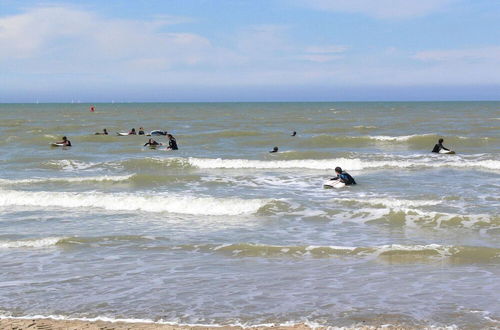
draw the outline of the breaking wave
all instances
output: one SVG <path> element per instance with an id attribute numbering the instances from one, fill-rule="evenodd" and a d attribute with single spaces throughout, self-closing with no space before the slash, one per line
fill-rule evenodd
<path id="1" fill-rule="evenodd" d="M 163 196 L 153 195 L 139 196 L 131 194 L 121 193 L 111 193 L 89 192 L 84 193 L 68 192 L 47 192 L 43 191 L 39 192 L 4 190 L 0 190 L 0 206 L 31 206 L 48 207 L 71 208 L 96 208 L 108 210 L 125 211 L 166 212 L 173 213 L 199 215 L 234 215 L 251 214 L 256 212 L 261 208 L 273 201 L 269 199 L 256 199 L 222 198 L 187 196 Z"/>

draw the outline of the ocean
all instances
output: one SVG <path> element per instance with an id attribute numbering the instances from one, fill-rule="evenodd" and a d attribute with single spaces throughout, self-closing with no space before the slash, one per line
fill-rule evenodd
<path id="1" fill-rule="evenodd" d="M 95 112 L 89 112 L 90 104 L 0 104 L 0 315 L 19 317 L 41 316 L 63 318 L 148 320 L 178 324 L 230 325 L 297 324 L 348 326 L 389 324 L 414 327 L 500 328 L 500 152 L 500 102 L 415 102 L 331 103 L 160 103 L 95 104 Z M 162 129 L 176 136 L 179 151 L 143 147 L 148 137 L 115 135 L 142 126 L 147 131 Z M 339 189 L 323 189 L 323 182 L 333 176 L 336 165 L 344 168 L 359 184 Z M 440 136 L 455 155 L 430 153 Z M 74 145 L 70 148 L 54 148 L 49 145 L 66 135 Z M 111 133 L 107 136 L 93 134 L 105 128 Z M 164 144 L 166 137 L 153 137 Z M 280 152 L 268 153 L 276 145 Z"/>

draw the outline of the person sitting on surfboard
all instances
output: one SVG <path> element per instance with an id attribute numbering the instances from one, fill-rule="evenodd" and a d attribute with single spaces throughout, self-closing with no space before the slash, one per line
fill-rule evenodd
<path id="1" fill-rule="evenodd" d="M 140 127 L 139 132 L 138 130 L 138 135 L 145 135 L 145 133 L 143 127 Z"/>
<path id="2" fill-rule="evenodd" d="M 269 151 L 269 153 L 277 153 L 279 149 L 278 148 L 276 145 L 273 149 L 274 150 Z"/>
<path id="3" fill-rule="evenodd" d="M 335 170 L 337 176 L 331 179 L 332 180 L 339 180 L 347 185 L 355 185 L 356 183 L 353 177 L 349 174 L 341 169 L 341 167 L 336 167 Z"/>
<path id="4" fill-rule="evenodd" d="M 95 135 L 108 135 L 108 132 L 106 128 L 104 128 L 102 133 L 100 132 L 96 132 Z"/>
<path id="5" fill-rule="evenodd" d="M 163 144 L 159 143 L 156 141 L 150 138 L 147 143 L 144 144 L 144 146 L 156 146 L 161 145 Z"/>
<path id="6" fill-rule="evenodd" d="M 72 146 L 71 141 L 70 143 L 70 139 L 69 141 L 66 136 L 63 136 L 62 139 L 62 141 L 56 142 L 56 144 L 60 144 L 64 146 Z"/>
<path id="7" fill-rule="evenodd" d="M 132 135 L 137 135 L 135 128 L 132 128 L 130 132 L 127 134 Z"/>
<path id="8" fill-rule="evenodd" d="M 171 150 L 178 150 L 178 146 L 177 145 L 176 140 L 171 134 L 167 134 L 167 136 L 169 140 L 169 145 L 168 149 Z"/>
<path id="9" fill-rule="evenodd" d="M 435 145 L 432 151 L 432 152 L 437 153 L 438 153 L 442 150 L 450 151 L 450 149 L 445 148 L 442 143 L 443 143 L 444 140 L 441 137 L 438 141 L 438 144 Z"/>

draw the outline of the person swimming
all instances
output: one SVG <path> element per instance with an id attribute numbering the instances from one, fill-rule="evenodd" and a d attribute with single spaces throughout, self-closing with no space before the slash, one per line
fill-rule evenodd
<path id="1" fill-rule="evenodd" d="M 150 138 L 147 143 L 144 144 L 144 146 L 158 146 L 163 144 L 159 143 L 156 141 Z"/>
<path id="2" fill-rule="evenodd" d="M 269 151 L 269 153 L 277 153 L 279 149 L 276 145 L 273 149 L 274 150 Z"/>
<path id="3" fill-rule="evenodd" d="M 106 128 L 104 128 L 102 133 L 100 132 L 96 132 L 95 135 L 108 135 L 108 132 Z"/>
<path id="4" fill-rule="evenodd" d="M 145 135 L 145 133 L 143 127 L 140 127 L 139 132 L 138 130 L 138 135 Z"/>
<path id="5" fill-rule="evenodd" d="M 333 178 L 330 179 L 333 180 L 338 180 L 341 182 L 345 183 L 345 185 L 353 185 L 357 184 L 353 177 L 349 174 L 341 169 L 341 167 L 336 167 L 335 170 L 337 176 Z"/>
<path id="6" fill-rule="evenodd" d="M 438 153 L 442 150 L 450 151 L 451 150 L 443 146 L 443 143 L 444 141 L 441 137 L 438 141 L 438 142 L 434 147 L 432 151 L 432 152 L 437 153 Z"/>
<path id="7" fill-rule="evenodd" d="M 68 140 L 66 136 L 63 136 L 62 139 L 63 140 L 55 143 L 58 144 L 62 144 L 62 145 L 67 147 L 71 147 L 72 145 L 70 140 Z"/>
<path id="8" fill-rule="evenodd" d="M 130 132 L 127 134 L 132 135 L 137 135 L 135 128 L 132 128 Z"/>
<path id="9" fill-rule="evenodd" d="M 171 150 L 178 150 L 178 146 L 177 145 L 176 140 L 171 134 L 167 134 L 168 139 L 169 139 L 168 143 L 169 143 L 168 149 Z"/>
<path id="10" fill-rule="evenodd" d="M 297 132 L 295 131 L 293 131 L 291 135 L 292 137 L 297 135 Z"/>

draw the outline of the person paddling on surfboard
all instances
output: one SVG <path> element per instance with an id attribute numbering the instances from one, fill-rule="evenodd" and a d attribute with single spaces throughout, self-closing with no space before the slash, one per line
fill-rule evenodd
<path id="1" fill-rule="evenodd" d="M 450 151 L 451 150 L 443 146 L 443 144 L 442 144 L 444 141 L 441 137 L 438 141 L 438 142 L 434 147 L 432 151 L 432 152 L 437 153 L 438 153 L 442 150 Z"/>
<path id="2" fill-rule="evenodd" d="M 135 128 L 132 128 L 130 132 L 127 134 L 132 135 L 137 135 Z"/>
<path id="3" fill-rule="evenodd" d="M 163 144 L 159 143 L 156 141 L 150 138 L 147 143 L 144 144 L 144 146 L 158 146 Z"/>
<path id="4" fill-rule="evenodd" d="M 73 145 L 71 144 L 70 140 L 68 140 L 66 136 L 63 136 L 62 139 L 62 141 L 57 142 L 54 144 L 58 144 L 69 147 Z"/>
<path id="5" fill-rule="evenodd" d="M 269 153 L 277 153 L 279 149 L 276 145 L 273 149 L 274 150 L 269 151 Z"/>
<path id="6" fill-rule="evenodd" d="M 167 134 L 167 136 L 169 140 L 169 145 L 168 149 L 171 150 L 178 150 L 178 146 L 177 145 L 176 140 L 171 134 Z"/>
<path id="7" fill-rule="evenodd" d="M 96 132 L 95 135 L 108 135 L 108 132 L 106 128 L 104 128 L 102 133 L 100 132 Z"/>
<path id="8" fill-rule="evenodd" d="M 341 169 L 341 167 L 336 167 L 335 170 L 337 176 L 331 179 L 332 180 L 338 180 L 346 185 L 353 185 L 357 184 L 352 176 L 346 172 Z"/>

